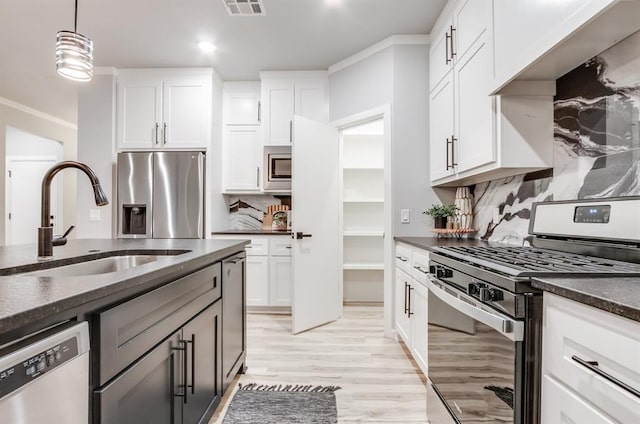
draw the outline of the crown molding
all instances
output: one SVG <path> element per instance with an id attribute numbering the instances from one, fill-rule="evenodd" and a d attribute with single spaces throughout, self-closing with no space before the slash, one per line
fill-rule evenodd
<path id="1" fill-rule="evenodd" d="M 54 116 L 32 108 L 22 104 L 6 98 L 0 96 L 0 104 L 20 111 L 34 116 L 74 130 L 77 130 L 77 125 L 73 123 Z"/>
<path id="2" fill-rule="evenodd" d="M 418 34 L 416 35 L 393 35 L 358 52 L 353 55 L 346 58 L 329 67 L 327 72 L 330 74 L 346 68 L 367 58 L 391 46 L 398 45 L 426 45 L 430 44 L 430 34 Z"/>

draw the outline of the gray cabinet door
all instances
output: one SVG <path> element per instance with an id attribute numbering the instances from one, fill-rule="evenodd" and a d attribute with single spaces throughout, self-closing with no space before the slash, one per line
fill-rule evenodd
<path id="1" fill-rule="evenodd" d="M 99 408 L 99 419 L 101 424 L 138 424 L 142 423 L 167 424 L 177 424 L 181 423 L 183 397 L 176 396 L 182 392 L 179 385 L 183 380 L 182 370 L 183 352 L 177 349 L 181 347 L 180 336 L 181 331 L 177 331 L 167 339 L 148 353 L 139 361 L 103 388 L 95 392 L 96 404 Z"/>
<path id="2" fill-rule="evenodd" d="M 221 356 L 221 302 L 218 301 L 206 309 L 183 328 L 183 338 L 187 343 L 188 347 L 187 354 L 188 369 L 187 382 L 187 401 L 184 405 L 183 419 L 185 423 L 207 423 L 214 410 L 220 402 L 222 395 L 222 369 L 220 360 Z"/>
<path id="3" fill-rule="evenodd" d="M 246 257 L 245 253 L 228 258 L 223 261 L 222 290 L 222 352 L 223 392 L 227 387 L 242 365 L 245 355 L 246 335 L 245 312 L 245 265 Z"/>

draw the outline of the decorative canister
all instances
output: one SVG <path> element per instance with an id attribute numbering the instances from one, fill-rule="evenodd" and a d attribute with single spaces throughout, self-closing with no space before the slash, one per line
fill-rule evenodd
<path id="1" fill-rule="evenodd" d="M 457 208 L 456 213 L 457 220 L 459 224 L 459 228 L 463 229 L 467 229 L 472 228 L 473 222 L 473 201 L 472 196 L 470 192 L 469 187 L 459 187 L 456 189 L 455 204 Z"/>

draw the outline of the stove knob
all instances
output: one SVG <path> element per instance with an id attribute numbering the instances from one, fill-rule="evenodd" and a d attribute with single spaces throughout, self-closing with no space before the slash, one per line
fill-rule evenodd
<path id="1" fill-rule="evenodd" d="M 467 291 L 468 294 L 474 296 L 478 296 L 483 288 L 487 286 L 483 283 L 475 282 L 473 283 L 468 284 Z"/>
<path id="2" fill-rule="evenodd" d="M 451 278 L 453 275 L 453 271 L 450 269 L 442 267 L 436 267 L 436 274 L 437 278 Z"/>
<path id="3" fill-rule="evenodd" d="M 480 299 L 485 302 L 491 302 L 500 301 L 504 300 L 504 296 L 502 291 L 497 289 L 486 288 L 482 288 L 480 291 Z"/>

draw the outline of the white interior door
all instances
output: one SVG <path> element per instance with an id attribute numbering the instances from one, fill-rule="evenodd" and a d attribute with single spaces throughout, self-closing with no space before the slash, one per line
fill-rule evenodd
<path id="1" fill-rule="evenodd" d="M 338 130 L 334 127 L 295 115 L 293 128 L 294 134 L 292 152 L 292 212 L 294 241 L 292 255 L 293 259 L 292 274 L 293 281 L 292 294 L 292 332 L 295 334 L 335 320 L 339 317 L 341 298 L 340 285 L 341 259 L 339 255 L 339 188 L 338 184 L 339 156 Z M 297 234 L 306 236 L 298 239 Z"/>
<path id="2" fill-rule="evenodd" d="M 7 183 L 7 221 L 6 244 L 28 244 L 37 242 L 37 229 L 40 225 L 41 189 L 42 179 L 45 173 L 49 169 L 58 161 L 54 158 L 7 158 L 7 165 L 9 176 Z M 62 217 L 59 210 L 61 190 L 58 178 L 54 178 L 51 188 L 51 212 L 54 224 L 54 234 L 61 233 Z"/>

